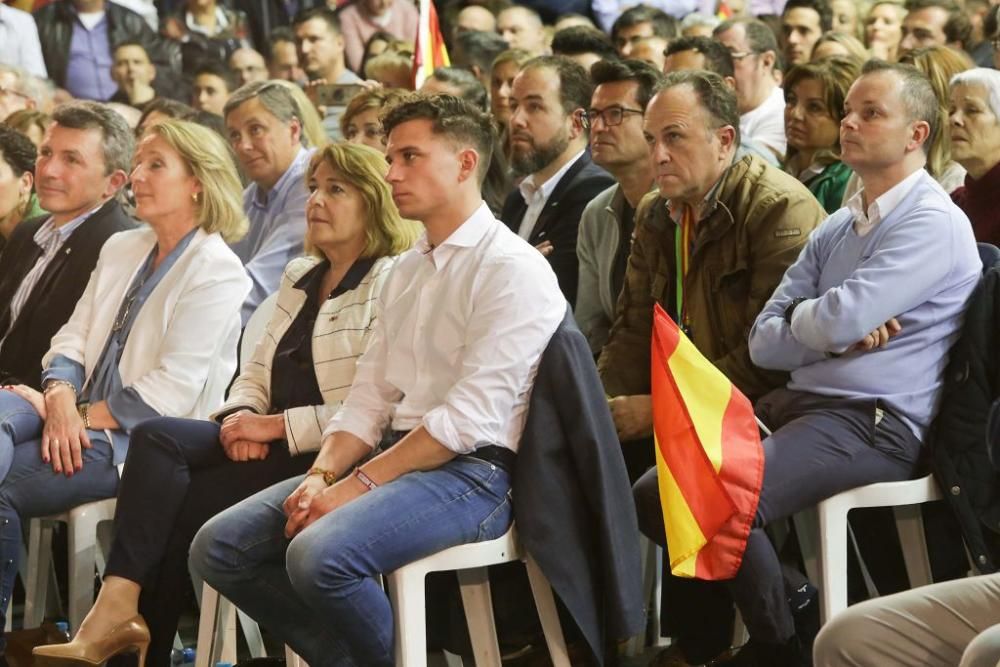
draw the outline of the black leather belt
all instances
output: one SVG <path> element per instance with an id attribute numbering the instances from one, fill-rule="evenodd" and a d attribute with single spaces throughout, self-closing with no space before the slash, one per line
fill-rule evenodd
<path id="1" fill-rule="evenodd" d="M 487 445 L 476 448 L 473 452 L 466 455 L 497 466 L 509 473 L 513 473 L 517 455 L 513 450 L 505 447 L 494 445 Z M 394 445 L 410 432 L 393 430 L 390 435 L 382 444 L 382 448 L 386 449 Z"/>

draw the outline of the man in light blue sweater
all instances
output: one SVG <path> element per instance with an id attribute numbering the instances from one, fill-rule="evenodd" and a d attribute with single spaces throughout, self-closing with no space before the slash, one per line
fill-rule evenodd
<path id="1" fill-rule="evenodd" d="M 752 638 L 733 664 L 806 665 L 786 598 L 778 557 L 761 528 L 840 492 L 866 484 L 909 479 L 914 473 L 923 437 L 934 413 L 949 351 L 960 331 L 964 309 L 982 270 L 969 221 L 923 168 L 933 134 L 944 129 L 937 124 L 938 104 L 928 81 L 913 68 L 870 61 L 848 95 L 841 131 L 842 158 L 861 178 L 864 190 L 817 228 L 754 324 L 748 341 L 752 361 L 761 367 L 791 372 L 789 385 L 766 395 L 757 403 L 758 414 L 774 431 L 764 442 L 765 474 L 757 515 L 740 571 L 730 586 Z"/>

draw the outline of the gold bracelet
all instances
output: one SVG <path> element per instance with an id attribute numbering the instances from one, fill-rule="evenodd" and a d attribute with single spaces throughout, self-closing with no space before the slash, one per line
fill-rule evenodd
<path id="1" fill-rule="evenodd" d="M 78 413 L 84 423 L 85 429 L 90 430 L 91 426 L 89 418 L 89 413 L 90 403 L 82 403 L 77 406 Z"/>
<path id="2" fill-rule="evenodd" d="M 307 473 L 307 476 L 316 475 L 322 475 L 324 483 L 328 486 L 333 485 L 337 479 L 337 475 L 334 471 L 316 467 L 312 467 Z"/>

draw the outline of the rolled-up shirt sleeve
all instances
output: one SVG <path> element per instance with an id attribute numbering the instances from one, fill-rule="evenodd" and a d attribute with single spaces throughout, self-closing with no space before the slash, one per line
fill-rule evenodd
<path id="1" fill-rule="evenodd" d="M 554 275 L 544 262 L 519 262 L 515 265 L 499 260 L 482 270 L 483 279 L 474 297 L 475 307 L 469 322 L 461 363 L 462 373 L 441 404 L 428 411 L 421 421 L 429 434 L 445 447 L 459 454 L 469 453 L 486 444 L 509 443 L 508 432 L 517 408 L 523 413 L 542 353 L 566 312 L 567 304 L 557 286 Z"/>
<path id="2" fill-rule="evenodd" d="M 41 382 L 43 387 L 48 380 L 58 380 L 68 382 L 72 384 L 78 396 L 82 390 L 82 388 L 85 378 L 85 371 L 82 364 L 62 354 L 56 354 L 49 362 L 46 368 L 42 371 Z"/>

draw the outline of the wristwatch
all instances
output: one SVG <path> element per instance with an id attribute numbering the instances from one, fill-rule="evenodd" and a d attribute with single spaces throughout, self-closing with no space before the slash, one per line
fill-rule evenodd
<path id="1" fill-rule="evenodd" d="M 802 303 L 810 299 L 804 297 L 795 297 L 791 302 L 786 308 L 784 312 L 784 319 L 790 326 L 792 322 L 792 316 L 795 309 Z"/>
<path id="2" fill-rule="evenodd" d="M 336 482 L 337 476 L 334 471 L 315 467 L 308 470 L 307 476 L 316 475 L 322 475 L 323 481 L 327 486 L 331 486 Z"/>

